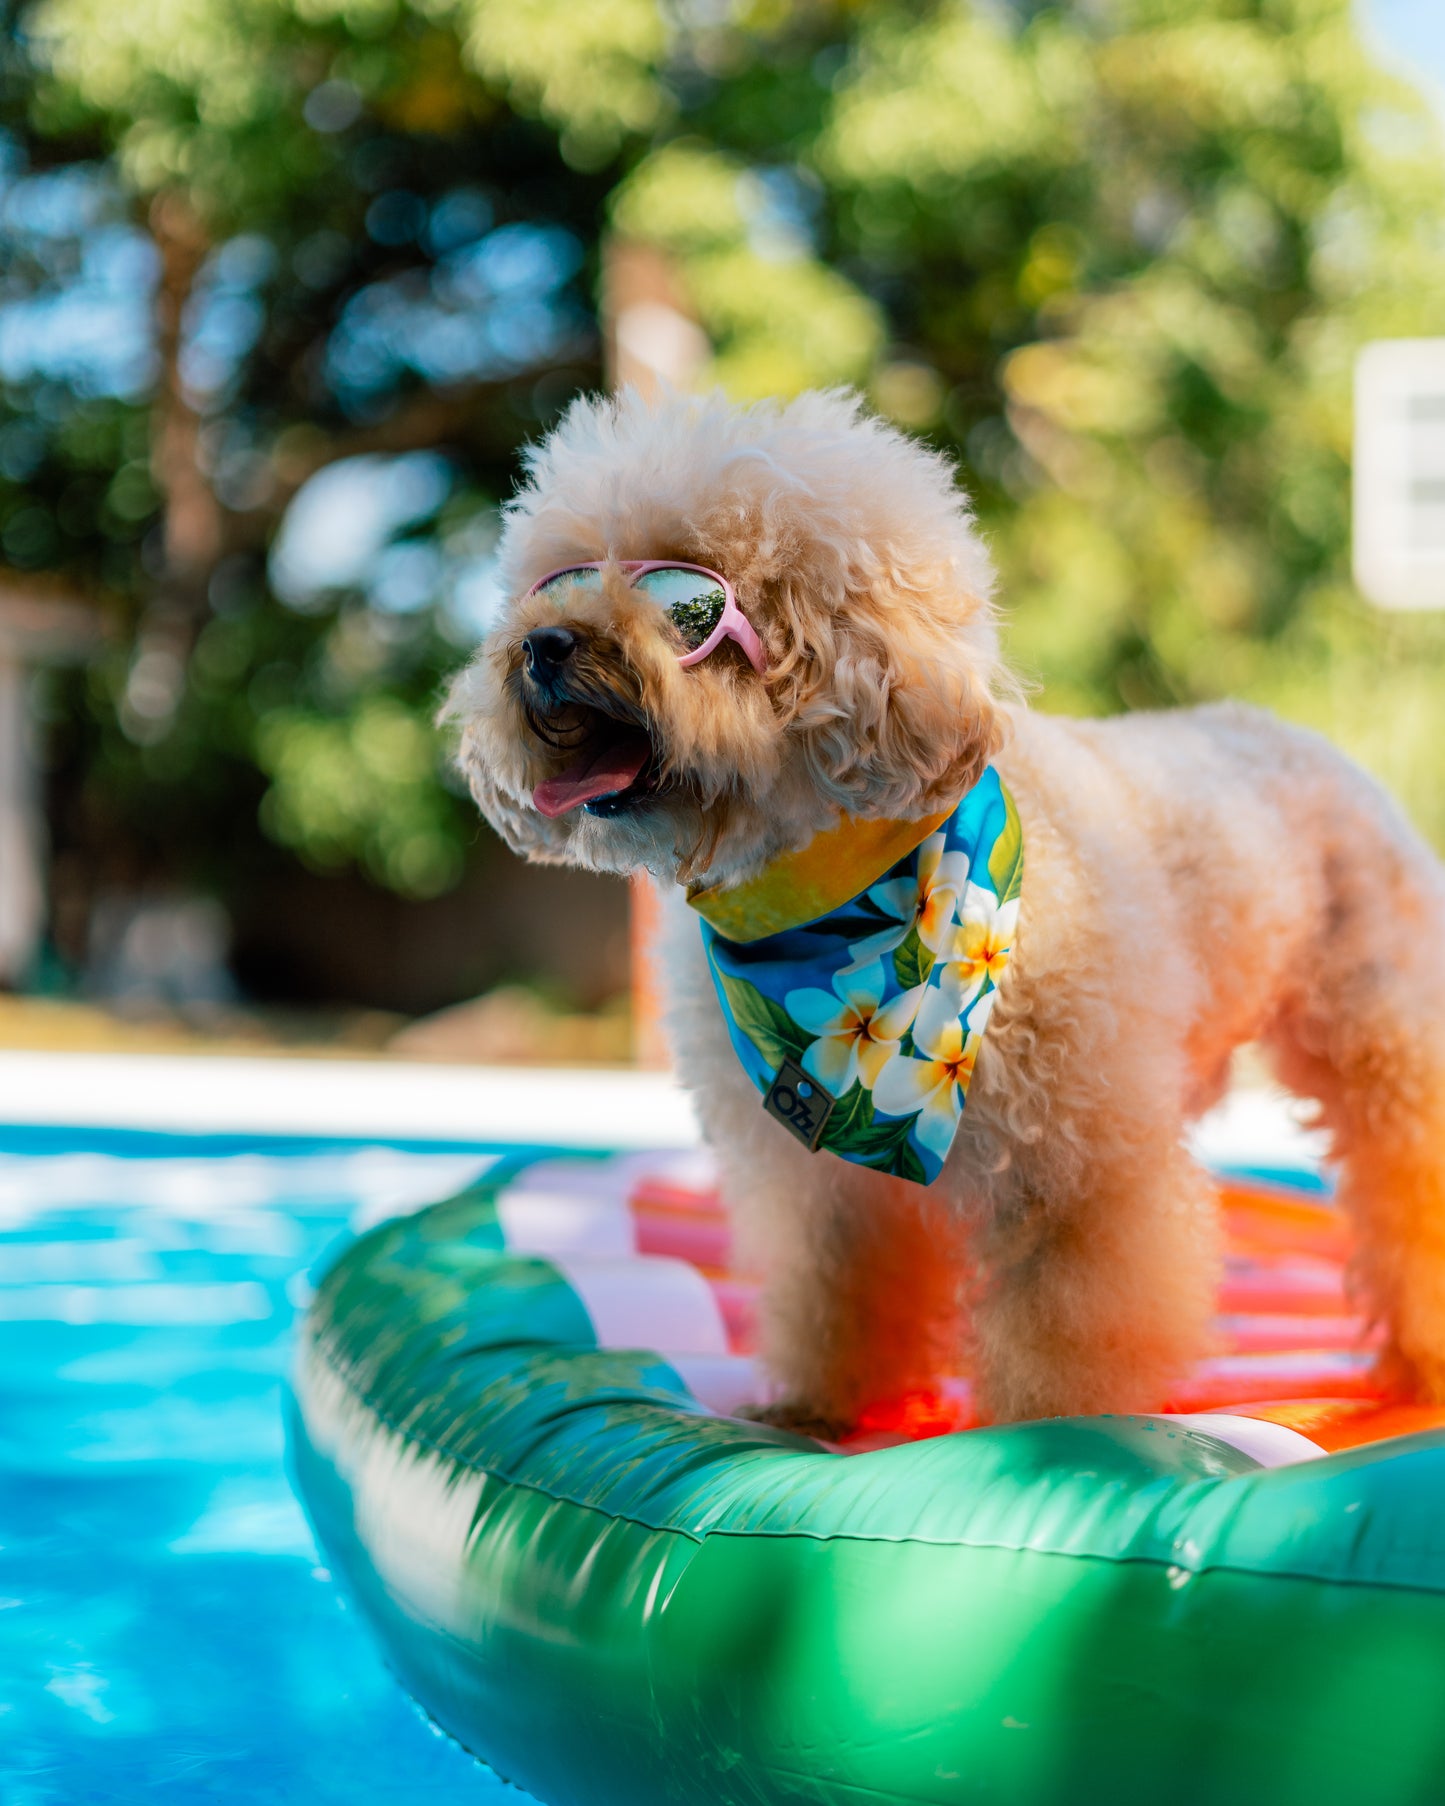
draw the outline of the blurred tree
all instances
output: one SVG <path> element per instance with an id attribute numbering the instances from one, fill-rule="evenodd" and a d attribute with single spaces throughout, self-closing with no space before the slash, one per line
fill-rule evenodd
<path id="1" fill-rule="evenodd" d="M 1119 0 L 1108 6 L 869 8 L 812 154 L 830 184 L 849 249 L 874 292 L 885 293 L 904 354 L 877 376 L 879 401 L 962 450 L 999 548 L 1014 651 L 1057 707 L 1093 711 L 1238 694 L 1272 703 L 1333 733 L 1405 794 L 1438 841 L 1445 843 L 1438 697 L 1445 668 L 1445 622 L 1381 617 L 1361 604 L 1348 583 L 1352 361 L 1363 341 L 1445 328 L 1445 164 L 1438 125 L 1414 93 L 1370 64 L 1346 0 Z"/>
<path id="2" fill-rule="evenodd" d="M 1439 621 L 1379 618 L 1354 597 L 1347 575 L 1350 370 L 1363 339 L 1437 329 L 1445 261 L 1445 170 L 1436 127 L 1414 94 L 1370 65 L 1343 0 L 871 0 L 595 0 L 35 0 L 6 39 L 0 304 L 0 556 L 101 593 L 117 625 L 110 660 L 52 698 L 68 842 L 235 886 L 273 843 L 322 870 L 352 864 L 404 895 L 434 895 L 456 882 L 476 831 L 445 779 L 429 716 L 441 676 L 487 619 L 487 554 L 518 446 L 599 375 L 595 289 L 607 231 L 660 248 L 714 349 L 709 376 L 744 396 L 863 381 L 881 410 L 960 455 L 1002 566 L 1013 650 L 1051 704 L 1091 711 L 1238 692 L 1323 725 L 1383 773 L 1445 842 L 1438 700 L 1445 640 Z"/>
<path id="3" fill-rule="evenodd" d="M 31 265 L 12 263 L 12 316 L 33 321 L 31 357 L 0 360 L 12 408 L 26 435 L 3 549 L 19 565 L 56 564 L 104 589 L 117 628 L 113 658 L 53 704 L 70 813 L 60 839 L 112 854 L 126 871 L 159 867 L 233 889 L 257 851 L 255 825 L 323 870 L 354 861 L 387 888 L 427 897 L 456 882 L 475 823 L 440 782 L 441 756 L 429 722 L 440 677 L 471 637 L 447 589 L 484 541 L 517 444 L 597 370 L 588 283 L 605 188 L 561 162 L 554 133 L 528 125 L 460 65 L 457 39 L 413 16 L 347 23 L 272 7 L 141 7 L 125 17 L 72 5 L 29 15 L 32 79 L 13 111 L 9 221 Z M 321 470 L 352 472 L 316 531 L 351 542 L 331 568 L 271 570 L 267 561 L 290 503 Z M 64 320 L 85 343 L 66 355 Z"/>

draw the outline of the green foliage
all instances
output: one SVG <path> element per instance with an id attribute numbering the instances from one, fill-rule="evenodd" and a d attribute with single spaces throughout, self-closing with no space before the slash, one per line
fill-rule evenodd
<path id="1" fill-rule="evenodd" d="M 678 602 L 668 608 L 667 614 L 687 644 L 694 648 L 700 647 L 717 626 L 726 608 L 726 597 L 722 589 L 716 587 L 704 596 Z"/>
<path id="2" fill-rule="evenodd" d="M 1439 623 L 1381 620 L 1348 589 L 1350 386 L 1354 353 L 1370 337 L 1437 332 L 1445 257 L 1445 187 L 1439 130 L 1417 97 L 1369 64 L 1345 0 L 1294 0 L 1290 5 L 1132 4 L 1106 10 L 1052 4 L 1009 12 L 963 4 L 868 8 L 813 154 L 833 193 L 850 268 L 899 273 L 894 322 L 908 361 L 880 375 L 878 401 L 962 453 L 1001 561 L 1010 647 L 1053 706 L 1094 712 L 1237 693 L 1273 704 L 1324 728 L 1406 793 L 1436 837 L 1445 841 L 1439 734 L 1412 698 L 1441 680 Z"/>
<path id="3" fill-rule="evenodd" d="M 617 192 L 612 205 L 613 224 L 625 235 L 648 240 L 672 255 L 690 300 L 716 349 L 703 378 L 748 399 L 865 379 L 884 341 L 880 311 L 853 283 L 785 239 L 758 242 L 768 197 L 755 172 L 740 160 L 687 140 L 668 144 L 642 161 Z"/>
<path id="4" fill-rule="evenodd" d="M 583 7 L 571 0 L 463 0 L 458 9 L 468 61 L 480 75 L 501 87 L 515 104 L 539 114 L 559 130 L 566 159 L 584 169 L 604 165 L 626 138 L 656 129 L 671 119 L 675 107 L 658 73 L 671 39 L 657 0 L 591 0 Z"/>
<path id="5" fill-rule="evenodd" d="M 123 280 L 124 331 L 102 313 L 79 360 L 60 334 L 53 357 L 0 383 L 0 560 L 97 600 L 107 619 L 111 648 L 89 673 L 50 684 L 51 811 L 57 855 L 102 880 L 108 868 L 243 890 L 277 845 L 320 871 L 351 863 L 403 895 L 432 895 L 454 883 L 482 840 L 431 724 L 444 682 L 476 638 L 453 604 L 458 582 L 483 564 L 519 445 L 598 372 L 586 268 L 607 187 L 568 168 L 553 132 L 517 114 L 466 67 L 458 37 L 417 12 L 194 3 L 115 10 L 58 0 L 29 14 L 31 67 L 12 48 L 0 127 L 0 173 L 10 205 L 0 228 L 0 309 L 81 311 Z M 358 453 L 385 454 L 444 446 L 441 488 L 392 545 L 327 591 L 282 600 L 270 584 L 270 554 L 289 499 L 307 475 Z M 407 537 L 424 571 L 395 602 L 380 579 Z M 183 318 L 170 365 L 162 333 L 167 305 Z M 177 473 L 166 448 L 191 440 L 192 466 Z M 203 552 L 177 556 L 187 532 Z"/>
<path id="6" fill-rule="evenodd" d="M 275 839 L 325 867 L 357 862 L 382 884 L 407 896 L 430 897 L 449 889 L 460 875 L 461 854 L 451 834 L 445 794 L 436 787 L 437 748 L 425 722 L 393 697 L 366 698 L 350 716 L 330 717 L 293 709 L 273 711 L 262 723 L 257 740 L 258 760 L 273 781 L 262 803 L 262 823 Z"/>
<path id="7" fill-rule="evenodd" d="M 481 569 L 520 446 L 601 373 L 595 295 L 608 231 L 664 251 L 713 351 L 705 376 L 747 396 L 859 381 L 880 409 L 959 458 L 1001 566 L 1009 649 L 1050 706 L 1085 713 L 1237 693 L 1322 727 L 1386 778 L 1444 844 L 1440 711 L 1445 621 L 1374 614 L 1348 581 L 1350 385 L 1355 352 L 1369 338 L 1436 332 L 1445 273 L 1445 167 L 1437 125 L 1414 94 L 1369 63 L 1345 0 L 871 0 L 745 0 L 717 9 L 640 0 L 35 0 L 0 67 L 10 187 L 93 195 L 64 234 L 5 225 L 0 309 L 71 297 L 106 242 L 133 247 L 132 291 L 162 355 L 166 305 L 180 311 L 180 347 L 111 380 L 63 360 L 6 376 L 0 395 L 0 560 L 104 597 L 114 634 L 106 661 L 53 691 L 61 840 L 84 852 L 98 833 L 240 873 L 268 840 L 324 870 L 349 862 L 406 894 L 432 894 L 459 874 L 474 832 L 446 780 L 429 718 L 468 632 L 452 604 L 464 569 Z M 440 450 L 450 492 L 404 530 L 432 560 L 430 588 L 398 615 L 368 574 L 324 596 L 282 601 L 267 563 L 288 501 L 305 476 L 346 454 Z M 163 452 L 193 430 L 194 461 L 217 528 L 199 565 L 176 550 L 187 490 Z"/>

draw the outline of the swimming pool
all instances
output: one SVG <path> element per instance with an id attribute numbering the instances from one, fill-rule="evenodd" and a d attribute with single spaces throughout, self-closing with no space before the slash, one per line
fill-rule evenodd
<path id="1" fill-rule="evenodd" d="M 313 1273 L 347 1237 L 373 1222 L 456 1192 L 499 1156 L 502 1141 L 568 1127 L 578 1152 L 603 1135 L 630 1149 L 690 1147 L 696 1136 L 668 1087 L 643 1074 L 515 1076 L 434 1069 L 0 1054 L 6 1109 L 45 1127 L 0 1127 L 0 1801 L 6 1806 L 85 1802 L 409 1803 L 443 1788 L 449 1806 L 526 1801 L 431 1727 L 383 1667 L 374 1637 L 343 1605 L 318 1556 L 284 1471 L 281 1396 L 292 1324 Z M 1216 1162 L 1285 1163 L 1293 1146 L 1277 1109 L 1249 1098 L 1203 1151 Z M 94 1120 L 155 1126 L 245 1124 L 244 1135 L 58 1127 L 69 1100 Z M 432 1139 L 458 1133 L 496 1136 L 493 1147 Z M 322 1122 L 329 1139 L 298 1138 Z"/>
<path id="2" fill-rule="evenodd" d="M 346 1610 L 319 1558 L 284 1471 L 280 1397 L 294 1312 L 308 1297 L 307 1275 L 341 1239 L 385 1215 L 449 1195 L 490 1163 L 485 1153 L 0 1128 L 0 1799 L 8 1806 L 141 1801 L 411 1803 L 443 1789 L 450 1806 L 525 1800 L 429 1725 L 386 1671 L 370 1634 Z"/>

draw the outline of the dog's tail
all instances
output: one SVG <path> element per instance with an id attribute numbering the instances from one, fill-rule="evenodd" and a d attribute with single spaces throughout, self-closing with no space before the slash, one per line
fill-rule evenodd
<path id="1" fill-rule="evenodd" d="M 1384 793 L 1347 762 L 1339 759 L 1330 810 L 1315 823 L 1323 851 L 1326 904 L 1321 931 L 1273 1037 L 1283 1078 L 1296 1090 L 1319 1099 L 1341 1170 L 1340 1201 L 1358 1236 L 1353 1275 L 1358 1294 L 1387 1333 L 1381 1373 L 1393 1386 L 1445 1403 L 1445 870 Z"/>

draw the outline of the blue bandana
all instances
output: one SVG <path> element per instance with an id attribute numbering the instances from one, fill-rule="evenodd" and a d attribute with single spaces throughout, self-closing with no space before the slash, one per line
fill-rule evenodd
<path id="1" fill-rule="evenodd" d="M 927 1185 L 937 1178 L 958 1128 L 977 1053 L 1013 943 L 1022 884 L 1023 848 L 1018 812 L 994 769 L 990 766 L 953 811 L 925 822 L 845 822 L 742 887 L 690 894 L 734 1049 L 770 1113 L 810 1149 L 824 1148 L 850 1161 Z"/>

